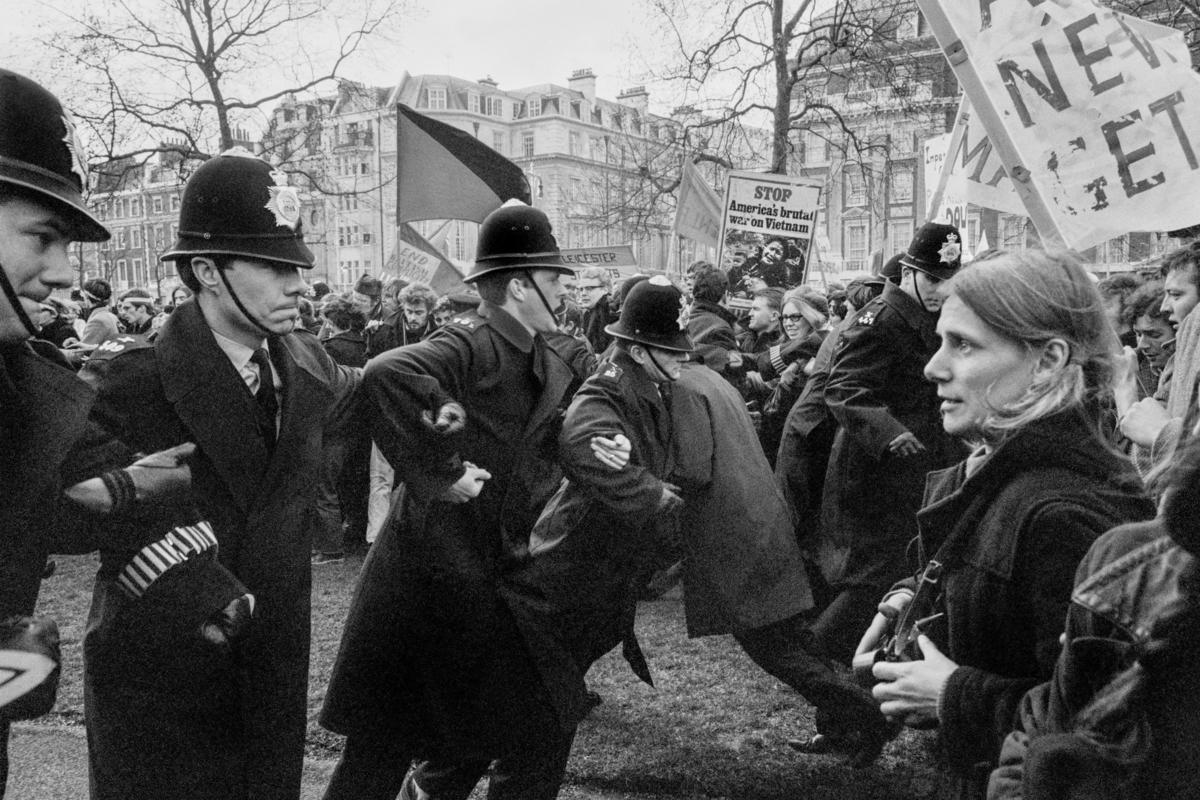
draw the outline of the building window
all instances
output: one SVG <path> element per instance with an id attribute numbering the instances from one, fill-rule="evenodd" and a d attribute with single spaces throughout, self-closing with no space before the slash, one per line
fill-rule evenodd
<path id="1" fill-rule="evenodd" d="M 890 252 L 884 255 L 890 258 L 892 254 L 901 253 L 906 251 L 913 237 L 914 229 L 914 224 L 912 220 L 907 220 L 895 219 L 890 221 L 889 225 L 890 231 Z"/>
<path id="2" fill-rule="evenodd" d="M 126 229 L 120 229 L 117 233 L 117 249 L 122 250 L 126 249 L 127 245 Z"/>
<path id="3" fill-rule="evenodd" d="M 163 213 L 163 200 L 162 196 L 154 196 L 153 201 L 153 209 L 155 214 Z"/>
<path id="4" fill-rule="evenodd" d="M 139 217 L 141 214 L 141 204 L 139 198 L 133 198 L 130 202 L 130 216 L 135 217 Z"/>
<path id="5" fill-rule="evenodd" d="M 578 156 L 582 154 L 581 134 L 577 131 L 570 131 L 568 139 L 569 143 L 569 154 L 572 156 Z"/>
<path id="6" fill-rule="evenodd" d="M 141 233 L 139 227 L 130 228 L 130 248 L 141 248 Z"/>
<path id="7" fill-rule="evenodd" d="M 825 163 L 829 161 L 829 143 L 825 138 L 811 131 L 807 135 L 807 141 L 805 149 L 806 163 L 814 164 L 817 163 Z"/>
<path id="8" fill-rule="evenodd" d="M 503 117 L 503 103 L 502 98 L 495 96 L 488 96 L 485 100 L 485 108 L 488 115 L 496 117 Z"/>
<path id="9" fill-rule="evenodd" d="M 911 203 L 913 199 L 913 172 L 907 168 L 893 168 L 891 178 L 891 202 L 896 203 Z"/>
<path id="10" fill-rule="evenodd" d="M 570 101 L 570 116 L 575 119 L 582 119 L 582 106 L 580 101 Z"/>
<path id="11" fill-rule="evenodd" d="M 129 276 L 127 267 L 127 263 L 125 259 L 118 259 L 116 263 L 117 278 L 118 282 L 125 284 L 129 284 Z"/>
<path id="12" fill-rule="evenodd" d="M 493 132 L 493 147 L 498 153 L 503 154 L 504 152 L 504 136 L 503 132 L 498 132 Z"/>
<path id="13" fill-rule="evenodd" d="M 845 263 L 844 268 L 848 271 L 859 271 L 865 268 L 868 249 L 867 223 L 863 221 L 847 222 L 845 229 Z"/>
<path id="14" fill-rule="evenodd" d="M 1007 216 L 1002 218 L 1001 229 L 1001 241 L 998 246 L 1004 248 L 1025 249 L 1025 218 L 1017 216 Z"/>
<path id="15" fill-rule="evenodd" d="M 542 112 L 542 101 L 540 97 L 529 98 L 527 102 L 527 116 L 531 118 L 541 116 Z"/>
<path id="16" fill-rule="evenodd" d="M 522 134 L 522 152 L 524 157 L 529 158 L 533 157 L 535 150 L 535 143 L 534 132 L 530 131 L 527 131 Z"/>
<path id="17" fill-rule="evenodd" d="M 427 107 L 431 110 L 446 110 L 446 89 L 443 87 L 430 87 L 428 91 L 428 102 Z"/>
<path id="18" fill-rule="evenodd" d="M 172 195 L 170 199 L 170 207 L 172 211 L 178 211 L 180 207 L 180 195 Z"/>
<path id="19" fill-rule="evenodd" d="M 480 114 L 480 97 L 477 93 L 471 92 L 468 95 L 468 110 L 473 113 Z"/>
<path id="20" fill-rule="evenodd" d="M 866 204 L 866 182 L 860 167 L 848 167 L 845 172 L 845 188 L 846 198 L 845 202 L 847 206 L 861 206 Z"/>
<path id="21" fill-rule="evenodd" d="M 149 283 L 147 276 L 143 274 L 143 263 L 142 259 L 134 258 L 131 263 L 133 279 L 136 284 L 143 286 Z"/>

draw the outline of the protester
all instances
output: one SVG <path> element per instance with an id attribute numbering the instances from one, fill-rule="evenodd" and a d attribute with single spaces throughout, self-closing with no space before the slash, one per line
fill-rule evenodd
<path id="1" fill-rule="evenodd" d="M 1159 516 L 1153 521 L 1120 526 L 1099 538 L 1082 561 L 1067 617 L 1064 645 L 1051 681 L 1031 690 L 1021 702 L 1015 729 L 1004 742 L 998 769 L 992 774 L 988 796 L 992 800 L 1027 798 L 1089 798 L 1093 800 L 1123 800 L 1127 798 L 1179 798 L 1200 796 L 1200 707 L 1196 700 L 1194 668 L 1200 653 L 1196 630 L 1200 617 L 1200 588 L 1195 557 L 1200 553 L 1200 439 L 1190 441 L 1174 467 Z"/>
<path id="2" fill-rule="evenodd" d="M 906 575 L 905 554 L 908 543 L 916 534 L 915 514 L 921 504 L 926 472 L 954 463 L 961 454 L 957 445 L 942 429 L 935 386 L 926 380 L 923 367 L 938 346 L 934 325 L 943 300 L 943 282 L 952 277 L 960 266 L 961 240 L 956 227 L 928 222 L 917 232 L 901 260 L 901 283 L 885 285 L 882 295 L 869 303 L 842 332 L 825 387 L 825 399 L 839 426 L 832 448 L 822 503 L 821 535 L 831 537 L 842 549 L 841 564 L 830 570 L 830 585 L 839 593 L 813 626 L 830 655 L 845 661 L 852 656 L 859 631 L 868 624 L 883 590 Z"/>
<path id="3" fill-rule="evenodd" d="M 759 438 L 764 453 L 773 470 L 787 415 L 802 392 L 816 356 L 828 332 L 826 315 L 819 307 L 825 304 L 824 298 L 794 289 L 784 295 L 781 318 L 785 339 L 758 356 L 758 373 L 772 390 L 763 402 Z"/>
<path id="4" fill-rule="evenodd" d="M 705 261 L 693 271 L 692 300 L 688 314 L 687 331 L 694 348 L 696 359 L 731 382 L 739 380 L 743 362 L 735 331 L 736 319 L 722 304 L 728 290 L 728 280 L 724 272 Z"/>
<path id="5" fill-rule="evenodd" d="M 438 298 L 431 311 L 431 324 L 433 329 L 437 329 L 443 327 L 449 323 L 454 316 L 455 312 L 451 302 L 448 296 L 443 296 Z"/>
<path id="6" fill-rule="evenodd" d="M 292 332 L 298 319 L 297 302 L 307 288 L 298 270 L 311 268 L 314 258 L 304 243 L 298 194 L 271 165 L 237 148 L 207 161 L 192 173 L 183 191 L 178 240 L 166 255 L 196 297 L 172 313 L 153 346 L 133 346 L 106 359 L 106 368 L 95 376 L 99 390 L 92 418 L 137 450 L 149 452 L 193 440 L 197 449 L 191 464 L 195 501 L 208 525 L 174 531 L 141 549 L 104 548 L 85 640 L 85 701 L 92 797 L 99 800 L 151 797 L 294 799 L 299 796 L 305 737 L 310 635 L 310 543 L 303 531 L 320 467 L 322 435 L 352 412 L 358 373 L 335 365 L 312 335 Z M 204 638 L 183 635 L 214 614 L 227 622 Z M 136 596 L 148 585 L 166 595 L 155 603 Z M 167 570 L 182 554 L 193 554 L 183 571 Z"/>
<path id="7" fill-rule="evenodd" d="M 1024 692 L 1051 676 L 1076 567 L 1097 536 L 1114 525 L 1151 516 L 1154 511 L 1132 466 L 1108 447 L 1100 431 L 1101 406 L 1111 388 L 1112 362 L 1117 343 L 1091 279 L 1073 257 L 1032 252 L 1002 254 L 974 264 L 945 285 L 946 300 L 936 327 L 942 343 L 924 370 L 937 390 L 945 432 L 978 448 L 962 463 L 929 475 L 916 550 L 917 575 L 888 594 L 858 648 L 860 655 L 875 651 L 898 610 L 913 602 L 913 589 L 924 583 L 915 615 L 923 619 L 914 660 L 874 664 L 875 694 L 886 717 L 913 727 L 937 727 L 939 748 L 956 796 L 981 799 Z"/>
<path id="8" fill-rule="evenodd" d="M 356 430 L 336 429 L 325 433 L 318 489 L 313 511 L 313 566 L 322 566 L 344 562 L 347 541 L 356 542 L 365 534 L 368 484 L 367 467 L 369 456 L 369 438 Z M 366 343 L 362 333 L 367 318 L 360 307 L 345 295 L 326 295 L 323 310 L 329 334 L 321 343 L 335 363 L 343 366 L 360 368 L 366 365 Z M 356 496 L 346 496 L 346 490 L 354 492 Z"/>
<path id="9" fill-rule="evenodd" d="M 437 798 L 465 797 L 496 758 L 490 796 L 498 798 L 554 797 L 566 756 L 555 719 L 540 713 L 530 659 L 496 593 L 502 568 L 526 549 L 527 533 L 561 478 L 553 453 L 562 413 L 577 379 L 540 334 L 557 330 L 553 312 L 566 294 L 559 277 L 568 273 L 544 212 L 514 202 L 490 214 L 481 225 L 476 263 L 467 278 L 483 297 L 476 312 L 463 313 L 427 340 L 386 352 L 372 360 L 365 371 L 376 443 L 406 484 L 403 519 L 381 531 L 360 577 L 320 718 L 323 726 L 347 736 L 346 746 L 325 795 L 329 800 L 395 798 L 414 756 L 423 759 L 413 775 L 421 790 Z"/>
<path id="10" fill-rule="evenodd" d="M 147 290 L 135 288 L 121 294 L 118 303 L 118 316 L 122 325 L 122 332 L 128 335 L 145 335 L 150 333 L 156 312 L 153 300 Z"/>
<path id="11" fill-rule="evenodd" d="M 846 290 L 846 321 L 824 338 L 813 360 L 811 372 L 798 399 L 794 402 L 785 419 L 775 463 L 777 479 L 789 506 L 802 552 L 810 565 L 810 582 L 813 586 L 818 609 L 824 609 L 831 600 L 826 578 L 817 567 L 823 540 L 820 527 L 820 509 L 829 457 L 838 424 L 826 405 L 824 394 L 831 364 L 843 329 L 849 324 L 859 309 L 864 307 L 882 291 L 883 281 L 879 279 L 855 279 Z M 830 556 L 836 551 L 836 546 L 829 544 Z M 846 653 L 839 660 L 846 660 Z M 831 565 L 830 572 L 837 568 Z"/>
<path id="12" fill-rule="evenodd" d="M 1130 297 L 1141 283 L 1136 276 L 1129 274 L 1120 274 L 1103 279 L 1097 284 L 1097 288 L 1104 302 L 1105 312 L 1110 324 L 1114 329 L 1122 346 L 1135 347 L 1136 341 L 1127 312 L 1127 305 Z"/>
<path id="13" fill-rule="evenodd" d="M 80 345 L 86 352 L 120 334 L 119 318 L 107 307 L 112 295 L 111 283 L 101 278 L 94 278 L 83 282 L 82 295 L 85 306 L 82 316 L 86 321 L 83 333 L 80 338 Z"/>
<path id="14" fill-rule="evenodd" d="M 598 354 L 606 351 L 612 339 L 604 329 L 616 319 L 611 303 L 611 279 L 607 271 L 598 267 L 590 267 L 583 270 L 578 274 L 576 287 L 579 304 L 583 311 L 582 329 L 594 352 Z"/>
<path id="15" fill-rule="evenodd" d="M 1158 396 L 1159 386 L 1167 362 L 1173 353 L 1175 332 L 1169 320 L 1169 312 L 1161 308 L 1164 297 L 1162 283 L 1150 282 L 1141 286 L 1128 297 L 1126 305 L 1127 321 L 1134 335 L 1138 361 L 1137 381 L 1138 385 L 1138 399 Z"/>
<path id="16" fill-rule="evenodd" d="M 1150 458 L 1154 466 L 1150 474 L 1161 474 L 1170 466 L 1177 444 L 1190 430 L 1195 418 L 1197 385 L 1200 381 L 1200 315 L 1192 313 L 1200 300 L 1200 247 L 1189 246 L 1176 249 L 1164 259 L 1161 270 L 1164 281 L 1163 310 L 1168 311 L 1168 319 L 1176 329 L 1175 352 L 1164 367 L 1164 374 L 1157 395 L 1166 394 L 1165 403 L 1153 398 L 1144 398 L 1130 405 L 1121 401 L 1131 396 L 1127 391 L 1117 397 L 1118 427 L 1123 435 L 1137 445 L 1150 451 Z"/>
<path id="17" fill-rule="evenodd" d="M 372 329 L 369 317 L 366 330 L 374 332 L 367 335 L 367 356 L 373 357 L 394 348 L 406 346 L 424 340 L 433 331 L 430 312 L 437 299 L 431 287 L 423 283 L 415 282 L 404 285 L 397 297 L 398 309 L 377 327 Z M 376 540 L 401 490 L 397 484 L 394 467 L 384 455 L 378 444 L 372 446 L 369 470 L 368 521 L 365 535 L 368 545 Z"/>
<path id="18" fill-rule="evenodd" d="M 42 320 L 38 325 L 39 331 L 38 338 L 53 344 L 58 348 L 62 348 L 67 339 L 77 337 L 73 325 L 75 312 L 67 303 L 49 296 L 42 304 Z"/>

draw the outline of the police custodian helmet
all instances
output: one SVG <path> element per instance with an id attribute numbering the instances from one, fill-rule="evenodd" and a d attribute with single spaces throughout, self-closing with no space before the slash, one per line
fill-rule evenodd
<path id="1" fill-rule="evenodd" d="M 665 277 L 660 275 L 639 282 L 630 290 L 623 303 L 619 320 L 605 327 L 605 332 L 614 337 L 651 347 L 678 352 L 692 352 L 693 346 L 686 332 L 687 317 L 682 292 Z"/>
<path id="2" fill-rule="evenodd" d="M 187 260 L 194 256 L 220 255 L 276 262 L 307 268 L 313 267 L 314 256 L 303 240 L 300 199 L 297 188 L 287 185 L 287 175 L 242 148 L 233 148 L 203 163 L 189 178 L 183 192 L 177 241 L 161 260 Z"/>
<path id="3" fill-rule="evenodd" d="M 951 225 L 939 223 L 927 222 L 917 232 L 905 253 L 900 257 L 900 265 L 919 270 L 939 280 L 946 280 L 953 276 L 961 265 L 962 241 L 959 229 Z"/>
<path id="4" fill-rule="evenodd" d="M 542 211 L 515 200 L 510 200 L 486 217 L 480 226 L 476 260 L 470 272 L 463 280 L 468 283 L 490 273 L 514 269 L 546 269 L 565 274 L 574 274 L 574 270 L 566 265 L 563 261 L 547 215 Z"/>
<path id="5" fill-rule="evenodd" d="M 87 185 L 86 154 L 77 136 L 73 120 L 54 95 L 30 79 L 5 69 L 0 69 L 0 182 L 27 190 L 61 213 L 70 226 L 70 238 L 77 241 L 106 241 L 111 234 L 88 209 L 81 195 Z"/>

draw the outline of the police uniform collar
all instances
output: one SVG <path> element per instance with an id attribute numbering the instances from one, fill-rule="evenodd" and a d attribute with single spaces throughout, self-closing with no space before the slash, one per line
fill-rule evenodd
<path id="1" fill-rule="evenodd" d="M 489 325 L 511 344 L 522 352 L 527 353 L 532 352 L 534 345 L 534 336 L 516 318 L 499 306 L 483 300 L 476 311 L 480 317 L 488 321 Z"/>
<path id="2" fill-rule="evenodd" d="M 887 283 L 880 297 L 882 302 L 896 311 L 905 321 L 909 326 L 917 330 L 931 329 L 934 327 L 937 314 L 927 311 L 921 303 L 895 284 Z"/>
<path id="3" fill-rule="evenodd" d="M 664 401 L 657 385 L 649 376 L 643 366 L 633 359 L 629 352 L 617 348 L 611 357 L 611 361 L 621 368 L 623 377 L 627 377 L 629 384 L 637 394 L 661 405 Z"/>

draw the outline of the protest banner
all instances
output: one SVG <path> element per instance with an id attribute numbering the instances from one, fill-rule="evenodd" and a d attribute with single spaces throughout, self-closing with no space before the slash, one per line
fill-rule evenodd
<path id="1" fill-rule="evenodd" d="M 690 159 L 684 159 L 674 223 L 674 235 L 688 238 L 695 242 L 716 249 L 718 245 L 721 223 L 721 200 L 708 184 Z"/>
<path id="2" fill-rule="evenodd" d="M 810 251 L 816 228 L 821 188 L 820 181 L 791 176 L 734 171 L 727 176 L 720 238 L 722 254 L 721 266 L 730 272 L 730 292 L 747 293 L 753 290 L 757 277 L 784 275 L 783 285 L 792 286 L 805 282 Z M 783 244 L 781 251 L 771 245 L 777 240 Z M 768 278 L 766 282 L 779 285 L 778 279 Z"/>
<path id="3" fill-rule="evenodd" d="M 384 266 L 384 274 L 396 276 L 409 283 L 416 282 L 428 284 L 440 295 L 467 289 L 461 273 L 440 251 L 409 224 L 405 223 L 398 226 L 395 246 Z"/>
<path id="4" fill-rule="evenodd" d="M 972 105 L 1020 199 L 1045 242 L 1082 249 L 1129 231 L 1180 228 L 1200 221 L 1200 186 L 1194 175 L 1200 164 L 1190 138 L 1200 127 L 1200 77 L 1192 72 L 1186 46 L 1179 32 L 1105 9 L 1091 0 L 917 0 Z"/>
<path id="5" fill-rule="evenodd" d="M 969 99 L 964 95 L 961 99 L 953 128 L 949 133 L 927 139 L 924 145 L 925 164 L 926 216 L 929 221 L 950 223 L 965 230 L 967 205 L 972 205 L 1025 216 L 1026 211 L 982 126 L 973 117 Z"/>
<path id="6" fill-rule="evenodd" d="M 638 273 L 639 269 L 631 244 L 610 246 L 562 249 L 561 253 L 564 263 L 577 271 L 591 267 L 601 267 L 607 271 L 611 279 L 618 280 Z"/>

